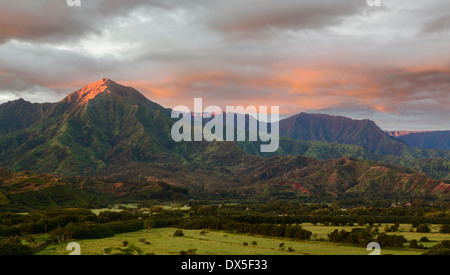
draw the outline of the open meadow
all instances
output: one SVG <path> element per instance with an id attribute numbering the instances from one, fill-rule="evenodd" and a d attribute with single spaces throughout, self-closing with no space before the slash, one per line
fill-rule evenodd
<path id="1" fill-rule="evenodd" d="M 254 236 L 243 234 L 231 234 L 223 231 L 195 230 L 183 230 L 184 236 L 174 236 L 175 228 L 156 228 L 149 230 L 142 230 L 137 232 L 118 234 L 114 237 L 94 240 L 71 240 L 80 243 L 81 255 L 102 255 L 120 252 L 117 248 L 123 249 L 127 248 L 137 248 L 133 254 L 178 255 L 183 251 L 195 250 L 196 255 L 367 255 L 371 252 L 364 247 L 360 247 L 344 244 L 338 244 L 325 241 L 316 241 L 316 239 L 324 238 L 335 229 L 343 229 L 350 230 L 355 227 L 344 226 L 336 227 L 332 226 L 304 225 L 304 228 L 313 232 L 313 241 L 296 241 L 280 238 Z M 419 233 L 409 232 L 395 232 L 405 236 L 408 240 L 415 239 L 420 240 L 424 235 L 429 239 L 430 243 L 423 243 L 427 248 L 440 241 L 448 239 L 448 235 L 436 233 Z M 422 255 L 423 250 L 409 248 L 407 243 L 404 248 L 381 248 L 381 254 L 404 255 Z M 66 255 L 71 252 L 66 250 L 68 242 L 50 245 L 37 254 L 41 255 Z M 401 225 L 401 230 L 409 229 L 408 225 Z"/>

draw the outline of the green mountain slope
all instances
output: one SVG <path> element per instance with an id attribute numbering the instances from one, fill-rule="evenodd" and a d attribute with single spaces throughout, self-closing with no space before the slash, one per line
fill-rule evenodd
<path id="1" fill-rule="evenodd" d="M 280 121 L 280 135 L 297 140 L 315 140 L 333 143 L 359 145 L 370 152 L 383 155 L 394 155 L 399 156 L 403 154 L 406 145 L 390 137 L 377 126 L 373 121 L 367 120 L 355 120 L 345 117 L 320 114 L 312 114 L 302 113 Z"/>
<path id="2" fill-rule="evenodd" d="M 165 159 L 173 145 L 170 138 L 170 131 L 172 122 L 169 116 L 169 111 L 150 101 L 134 89 L 122 86 L 110 80 L 105 79 L 89 85 L 71 94 L 61 101 L 48 107 L 38 120 L 29 127 L 4 135 L 0 137 L 0 165 L 17 170 L 30 170 L 68 175 L 87 174 L 95 173 L 105 168 L 111 163 L 125 161 L 150 162 Z"/>

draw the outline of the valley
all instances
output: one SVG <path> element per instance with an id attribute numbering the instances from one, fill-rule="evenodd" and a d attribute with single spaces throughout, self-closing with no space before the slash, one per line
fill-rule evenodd
<path id="1" fill-rule="evenodd" d="M 304 113 L 280 121 L 279 149 L 274 152 L 260 152 L 263 142 L 246 139 L 242 141 L 174 141 L 170 135 L 176 120 L 171 117 L 172 111 L 149 100 L 135 89 L 121 85 L 107 78 L 87 85 L 56 103 L 34 104 L 21 100 L 0 104 L 0 176 L 0 253 L 67 254 L 65 247 L 69 241 L 79 241 L 85 254 L 167 254 L 295 255 L 308 254 L 367 255 L 364 245 L 371 241 L 381 242 L 385 254 L 447 253 L 450 191 L 450 151 L 414 147 L 385 133 L 373 121 Z M 113 204 L 132 204 L 133 208 L 110 209 Z M 170 236 L 177 229 L 184 231 L 181 237 Z M 204 117 L 201 123 L 206 126 L 213 118 Z M 427 228 L 428 232 L 418 232 L 419 228 Z M 430 241 L 419 241 L 426 236 Z M 252 118 L 245 116 L 247 124 Z M 163 205 L 179 205 L 174 208 Z"/>

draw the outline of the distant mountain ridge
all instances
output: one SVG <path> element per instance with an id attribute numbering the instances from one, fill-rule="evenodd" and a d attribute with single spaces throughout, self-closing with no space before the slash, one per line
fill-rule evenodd
<path id="1" fill-rule="evenodd" d="M 0 121 L 0 135 L 6 134 L 12 132 L 22 129 L 27 128 L 44 118 L 44 114 L 49 108 L 52 104 L 51 103 L 45 104 L 31 103 L 26 101 L 22 99 L 12 101 L 8 102 L 1 105 L 0 112 L 0 117 L 2 118 Z"/>
<path id="2" fill-rule="evenodd" d="M 388 136 L 372 121 L 368 120 L 355 120 L 340 116 L 334 116 L 322 114 L 313 114 L 302 113 L 280 121 L 280 135 L 297 140 L 317 140 L 331 143 L 350 144 L 359 145 L 370 152 L 385 155 L 400 155 L 404 149 L 402 144 Z"/>
<path id="3" fill-rule="evenodd" d="M 431 149 L 450 150 L 450 131 L 386 131 L 387 134 L 399 140 L 403 141 L 409 145 L 413 147 L 427 149 Z"/>

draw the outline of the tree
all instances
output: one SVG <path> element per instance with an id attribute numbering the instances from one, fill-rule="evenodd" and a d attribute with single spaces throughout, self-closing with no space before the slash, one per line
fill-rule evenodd
<path id="1" fill-rule="evenodd" d="M 310 219 L 310 223 L 314 225 L 314 226 L 317 225 L 317 224 L 319 221 L 320 220 L 319 217 L 315 216 L 312 216 Z"/>
<path id="2" fill-rule="evenodd" d="M 66 235 L 66 230 L 65 230 L 59 226 L 58 227 L 49 233 L 49 238 L 50 238 L 52 242 L 56 241 L 59 243 L 63 242 L 68 239 Z"/>
<path id="3" fill-rule="evenodd" d="M 28 235 L 26 239 L 26 240 L 28 243 L 33 244 L 36 240 L 34 236 L 32 235 Z"/>
<path id="4" fill-rule="evenodd" d="M 144 221 L 144 226 L 143 224 L 144 229 L 150 230 L 151 229 L 155 226 L 155 221 L 151 219 L 148 219 Z"/>

